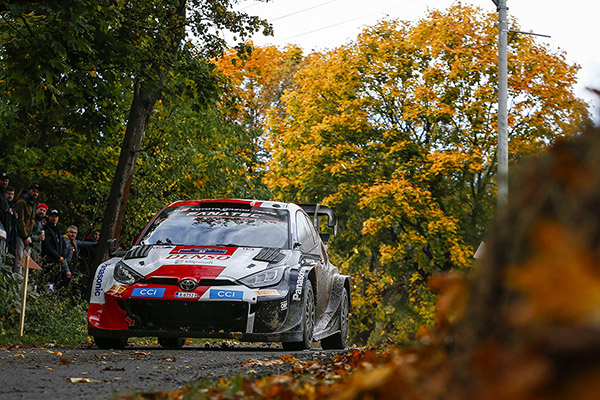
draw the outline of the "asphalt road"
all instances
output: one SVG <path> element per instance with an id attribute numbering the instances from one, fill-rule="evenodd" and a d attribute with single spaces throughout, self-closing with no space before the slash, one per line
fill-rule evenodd
<path id="1" fill-rule="evenodd" d="M 270 347 L 238 344 L 223 347 L 215 345 L 189 345 L 180 350 L 165 350 L 158 346 L 147 346 L 129 347 L 123 350 L 101 350 L 95 347 L 87 348 L 44 348 L 0 350 L 0 400 L 41 398 L 64 399 L 108 399 L 118 394 L 125 395 L 134 391 L 169 391 L 177 389 L 191 381 L 205 379 L 216 380 L 222 377 L 233 377 L 240 373 L 255 377 L 280 374 L 292 369 L 292 362 L 271 363 L 267 360 L 278 360 L 282 355 L 289 354 L 301 361 L 330 358 L 340 352 L 324 351 L 319 348 L 310 351 L 286 352 L 274 345 Z"/>

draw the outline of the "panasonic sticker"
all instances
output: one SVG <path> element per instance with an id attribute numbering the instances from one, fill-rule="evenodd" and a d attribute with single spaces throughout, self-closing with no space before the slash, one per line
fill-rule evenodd
<path id="1" fill-rule="evenodd" d="M 97 274 L 94 286 L 94 296 L 98 297 L 102 294 L 102 290 L 101 292 L 102 286 L 103 276 L 106 268 L 109 264 L 105 264 L 100 267 L 100 268 Z"/>
<path id="2" fill-rule="evenodd" d="M 209 298 L 212 299 L 218 299 L 231 300 L 233 299 L 238 300 L 242 300 L 243 298 L 243 291 L 228 290 L 216 289 L 211 289 L 209 293 Z"/>
<path id="3" fill-rule="evenodd" d="M 165 288 L 135 288 L 132 293 L 130 297 L 142 297 L 161 298 L 164 296 Z"/>
<path id="4" fill-rule="evenodd" d="M 292 300 L 299 301 L 303 298 L 301 297 L 303 288 L 304 278 L 305 273 L 304 270 L 300 270 L 297 277 L 297 281 L 296 283 L 295 290 L 292 296 Z"/>

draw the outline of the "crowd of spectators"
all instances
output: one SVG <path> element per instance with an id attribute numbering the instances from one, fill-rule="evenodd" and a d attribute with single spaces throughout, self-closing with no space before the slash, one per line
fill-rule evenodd
<path id="1" fill-rule="evenodd" d="M 35 277 L 37 285 L 42 285 L 49 291 L 56 291 L 69 285 L 74 277 L 79 276 L 80 281 L 79 285 L 83 288 L 86 284 L 94 254 L 95 246 L 99 239 L 99 229 L 91 230 L 82 240 L 78 239 L 79 232 L 75 225 L 71 225 L 63 232 L 59 223 L 60 213 L 58 209 L 50 209 L 47 204 L 38 202 L 40 187 L 38 183 L 33 183 L 19 193 L 15 200 L 15 189 L 9 185 L 10 177 L 5 172 L 0 174 L 0 260 L 2 264 L 9 265 L 13 273 L 22 274 L 25 254 L 29 255 L 33 261 L 41 267 L 41 271 Z"/>

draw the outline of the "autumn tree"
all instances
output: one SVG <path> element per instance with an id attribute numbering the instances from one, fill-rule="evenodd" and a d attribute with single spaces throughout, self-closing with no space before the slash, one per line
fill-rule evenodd
<path id="1" fill-rule="evenodd" d="M 312 53 L 294 78 L 298 87 L 282 97 L 286 113 L 273 116 L 270 121 L 272 156 L 267 182 L 278 189 L 285 200 L 322 202 L 339 211 L 342 229 L 332 246 L 336 263 L 352 274 L 356 285 L 354 318 L 360 341 L 393 332 L 407 338 L 419 324 L 431 322 L 433 317 L 433 297 L 426 287 L 428 277 L 435 271 L 469 268 L 474 250 L 493 216 L 496 165 L 497 27 L 495 14 L 485 14 L 480 9 L 458 4 L 445 11 L 431 11 L 417 23 L 386 20 L 364 31 L 355 42 L 325 53 Z M 554 53 L 528 36 L 510 36 L 509 91 L 511 97 L 509 115 L 510 158 L 513 163 L 525 156 L 539 151 L 558 137 L 570 134 L 589 118 L 584 103 L 573 95 L 577 66 L 566 64 L 564 53 Z"/>
<path id="2" fill-rule="evenodd" d="M 246 156 L 248 160 L 248 169 L 254 173 L 262 173 L 267 156 L 264 141 L 266 137 L 267 123 L 267 113 L 281 112 L 281 98 L 285 92 L 294 86 L 294 75 L 304 59 L 301 48 L 291 45 L 282 50 L 272 46 L 254 48 L 251 54 L 242 57 L 231 51 L 216 61 L 219 70 L 229 81 L 228 90 L 223 97 L 221 107 L 231 121 L 235 121 L 246 131 L 256 133 L 256 139 L 254 148 L 249 150 Z"/>
<path id="3" fill-rule="evenodd" d="M 101 142 L 117 140 L 120 155 L 107 203 L 100 244 L 102 248 L 108 237 L 118 237 L 141 142 L 156 103 L 174 67 L 181 67 L 181 61 L 186 59 L 191 70 L 205 68 L 206 60 L 220 53 L 226 45 L 220 34 L 224 31 L 234 32 L 242 39 L 260 29 L 270 33 L 270 26 L 260 19 L 232 10 L 230 0 L 135 1 L 131 2 L 93 1 L 58 2 L 49 0 L 13 3 L 2 2 L 2 55 L 5 91 L 8 96 L 5 109 L 13 118 L 8 119 L 32 136 L 26 148 L 37 148 L 42 155 L 47 148 L 38 142 L 47 140 L 47 133 L 62 140 L 73 131 L 65 119 L 72 119 L 70 115 L 80 115 L 83 126 L 75 135 L 90 132 Z M 205 74 L 207 81 L 193 83 L 201 94 L 199 98 L 205 97 L 213 87 L 211 75 Z M 86 118 L 88 114 L 107 124 L 101 128 Z M 195 36 L 194 45 L 184 41 L 187 29 Z M 10 138 L 17 132 L 8 126 L 4 135 Z"/>

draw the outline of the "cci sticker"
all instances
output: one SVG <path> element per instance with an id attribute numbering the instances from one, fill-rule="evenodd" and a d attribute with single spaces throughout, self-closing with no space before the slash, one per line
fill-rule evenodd
<path id="1" fill-rule="evenodd" d="M 150 297 L 161 298 L 164 296 L 165 288 L 135 288 L 132 293 L 130 297 Z"/>
<path id="2" fill-rule="evenodd" d="M 176 298 L 197 298 L 198 296 L 198 294 L 197 293 L 189 292 L 176 292 L 175 295 Z"/>
<path id="3" fill-rule="evenodd" d="M 226 290 L 216 289 L 211 289 L 209 294 L 209 298 L 212 299 L 239 299 L 239 300 L 243 299 L 243 292 L 241 291 Z"/>

